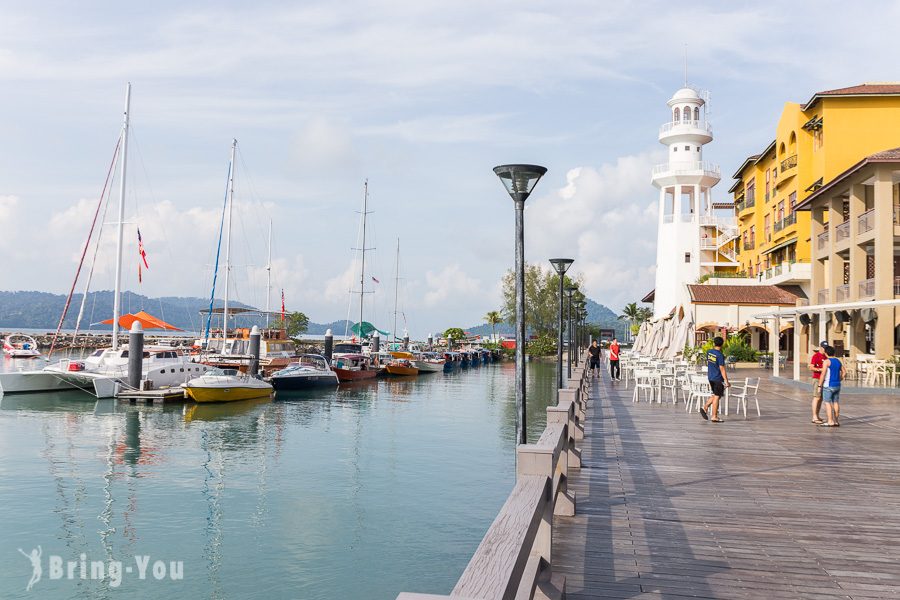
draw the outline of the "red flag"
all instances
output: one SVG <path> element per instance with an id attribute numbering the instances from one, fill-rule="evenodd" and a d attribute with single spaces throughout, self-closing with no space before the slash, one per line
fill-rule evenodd
<path id="1" fill-rule="evenodd" d="M 372 277 L 372 281 L 376 283 L 376 284 L 380 284 L 380 281 L 373 276 Z"/>
<path id="2" fill-rule="evenodd" d="M 285 323 L 285 306 L 284 291 L 282 288 L 281 293 L 281 313 L 282 323 Z"/>
<path id="3" fill-rule="evenodd" d="M 142 237 L 139 228 L 137 230 L 138 242 L 138 246 L 139 254 L 143 262 L 145 268 L 149 269 L 149 265 L 147 261 L 146 254 L 143 246 Z"/>

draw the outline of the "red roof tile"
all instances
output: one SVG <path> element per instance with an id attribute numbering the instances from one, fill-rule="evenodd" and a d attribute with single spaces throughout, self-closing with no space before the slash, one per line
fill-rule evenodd
<path id="1" fill-rule="evenodd" d="M 810 100 L 803 106 L 803 110 L 808 110 L 821 96 L 844 96 L 867 95 L 900 95 L 900 83 L 888 82 L 882 83 L 868 83 L 847 87 L 816 92 Z"/>
<path id="2" fill-rule="evenodd" d="M 696 303 L 719 304 L 764 305 L 778 305 L 795 306 L 797 299 L 801 297 L 794 291 L 774 285 L 710 285 L 687 285 L 692 301 Z"/>

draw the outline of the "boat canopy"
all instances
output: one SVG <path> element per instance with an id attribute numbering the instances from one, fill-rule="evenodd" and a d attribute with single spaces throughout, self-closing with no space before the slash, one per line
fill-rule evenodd
<path id="1" fill-rule="evenodd" d="M 364 338 L 370 337 L 376 331 L 383 336 L 389 336 L 390 332 L 383 331 L 378 329 L 369 322 L 363 321 L 361 323 L 362 327 L 360 329 L 360 323 L 355 323 L 350 329 L 354 334 Z"/>
<path id="2" fill-rule="evenodd" d="M 119 319 L 119 325 L 127 330 L 130 329 L 134 322 L 139 322 L 144 329 L 159 329 L 171 331 L 184 331 L 144 311 L 139 311 L 138 313 L 122 315 Z M 101 322 L 101 324 L 113 325 L 113 319 L 108 319 Z"/>

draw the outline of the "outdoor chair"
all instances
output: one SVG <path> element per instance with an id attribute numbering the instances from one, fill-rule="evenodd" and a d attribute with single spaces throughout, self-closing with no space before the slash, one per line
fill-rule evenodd
<path id="1" fill-rule="evenodd" d="M 704 375 L 690 375 L 690 393 L 686 408 L 688 412 L 698 411 L 704 401 L 708 398 L 711 393 L 708 381 Z M 696 409 L 693 408 L 695 400 L 696 402 Z"/>
<path id="2" fill-rule="evenodd" d="M 743 409 L 743 414 L 746 418 L 747 412 L 747 399 L 752 399 L 755 403 L 758 416 L 761 416 L 760 408 L 758 400 L 758 392 L 760 381 L 760 377 L 745 378 L 743 385 L 733 385 L 725 398 L 733 398 L 737 401 L 736 408 L 736 415 Z M 727 413 L 727 400 L 726 402 L 726 415 Z"/>
<path id="3" fill-rule="evenodd" d="M 656 394 L 655 384 L 653 375 L 649 369 L 635 369 L 634 374 L 635 387 L 633 394 L 633 403 L 638 403 L 641 398 L 641 391 L 645 392 L 647 395 L 648 402 L 652 403 L 653 399 Z"/>
<path id="4" fill-rule="evenodd" d="M 660 389 L 659 402 L 662 403 L 662 395 L 665 390 L 669 390 L 670 391 L 673 406 L 677 404 L 677 391 L 679 383 L 678 374 L 669 372 L 671 373 L 665 373 L 661 375 Z"/>

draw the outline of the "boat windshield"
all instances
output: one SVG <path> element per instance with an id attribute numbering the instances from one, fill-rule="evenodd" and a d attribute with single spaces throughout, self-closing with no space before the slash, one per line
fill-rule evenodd
<path id="1" fill-rule="evenodd" d="M 204 373 L 205 376 L 235 376 L 239 375 L 239 371 L 236 369 L 208 368 Z"/>
<path id="2" fill-rule="evenodd" d="M 318 369 L 326 369 L 326 362 L 324 357 L 316 355 L 301 355 L 298 359 L 298 363 L 291 363 L 299 366 L 310 367 Z"/>

